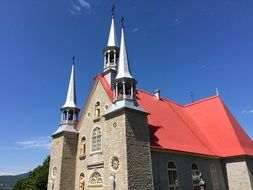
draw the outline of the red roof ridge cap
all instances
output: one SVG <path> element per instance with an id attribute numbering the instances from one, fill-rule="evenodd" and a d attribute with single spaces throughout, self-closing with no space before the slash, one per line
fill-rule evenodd
<path id="1" fill-rule="evenodd" d="M 168 102 L 173 103 L 179 106 L 184 107 L 183 105 L 172 100 L 168 99 L 169 98 L 160 97 L 160 100 Z M 155 94 L 152 93 L 144 90 L 142 89 L 137 88 L 137 91 L 140 91 L 149 95 L 154 96 L 152 97 L 156 98 Z"/>
<path id="2" fill-rule="evenodd" d="M 113 92 L 110 87 L 106 80 L 102 74 L 98 74 L 97 73 L 96 78 L 98 78 L 98 79 L 101 83 L 108 96 L 111 100 L 112 102 L 113 100 Z"/>
<path id="3" fill-rule="evenodd" d="M 168 103 L 168 102 L 171 103 L 175 104 L 179 106 L 183 107 L 185 106 L 181 104 L 167 98 L 161 98 Z"/>
<path id="4" fill-rule="evenodd" d="M 199 100 L 185 105 L 183 106 L 186 107 L 193 106 L 193 105 L 201 103 L 205 101 L 206 101 L 216 98 L 220 98 L 220 96 L 219 95 L 216 95 L 212 96 L 205 98 Z"/>

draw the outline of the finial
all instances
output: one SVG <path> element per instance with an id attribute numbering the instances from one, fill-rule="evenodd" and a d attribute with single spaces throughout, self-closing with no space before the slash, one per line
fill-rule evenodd
<path id="1" fill-rule="evenodd" d="M 75 56 L 73 56 L 72 59 L 72 64 L 75 65 Z"/>
<path id="2" fill-rule="evenodd" d="M 219 96 L 220 95 L 219 92 L 218 88 L 216 88 L 216 95 Z"/>
<path id="3" fill-rule="evenodd" d="M 122 28 L 124 28 L 124 17 L 122 15 L 121 22 Z"/>
<path id="4" fill-rule="evenodd" d="M 112 11 L 111 9 L 112 13 L 113 18 L 115 14 L 115 3 L 113 1 L 112 6 Z"/>
<path id="5" fill-rule="evenodd" d="M 192 91 L 191 90 L 190 94 L 192 102 L 193 104 L 194 100 L 194 95 Z"/>

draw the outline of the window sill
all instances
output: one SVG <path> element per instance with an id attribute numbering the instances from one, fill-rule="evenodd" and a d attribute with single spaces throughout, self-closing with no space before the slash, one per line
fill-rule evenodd
<path id="1" fill-rule="evenodd" d="M 99 184 L 98 184 L 89 184 L 88 187 L 103 187 L 102 183 L 101 185 Z"/>
<path id="2" fill-rule="evenodd" d="M 103 153 L 102 150 L 98 150 L 100 151 L 95 151 L 91 153 L 90 152 L 90 156 L 92 156 L 98 154 L 102 154 Z"/>

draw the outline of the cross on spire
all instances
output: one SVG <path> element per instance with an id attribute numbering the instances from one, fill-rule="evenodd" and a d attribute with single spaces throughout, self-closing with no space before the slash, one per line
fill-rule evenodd
<path id="1" fill-rule="evenodd" d="M 72 64 L 75 65 L 75 58 L 77 57 L 73 56 L 72 59 Z"/>
<path id="2" fill-rule="evenodd" d="M 216 95 L 219 96 L 220 94 L 218 88 L 216 88 Z"/>
<path id="3" fill-rule="evenodd" d="M 124 28 L 124 17 L 122 15 L 121 22 L 122 28 Z"/>
<path id="4" fill-rule="evenodd" d="M 112 11 L 111 9 L 112 13 L 112 16 L 116 15 L 115 14 L 115 3 L 113 1 L 112 6 Z"/>
<path id="5" fill-rule="evenodd" d="M 190 93 L 192 104 L 194 101 L 194 95 L 192 91 Z"/>

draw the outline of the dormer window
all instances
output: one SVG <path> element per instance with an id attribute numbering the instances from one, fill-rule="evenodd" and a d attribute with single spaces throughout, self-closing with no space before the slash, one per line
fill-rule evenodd
<path id="1" fill-rule="evenodd" d="M 100 117 L 101 114 L 100 103 L 98 100 L 95 105 L 95 117 Z"/>

